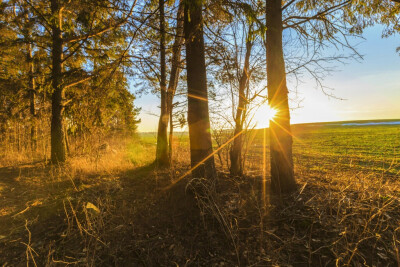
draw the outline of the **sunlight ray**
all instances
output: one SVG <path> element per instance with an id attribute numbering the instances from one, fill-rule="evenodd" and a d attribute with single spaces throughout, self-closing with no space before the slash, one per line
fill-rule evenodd
<path id="1" fill-rule="evenodd" d="M 187 93 L 188 97 L 200 100 L 207 102 L 208 102 L 208 99 L 204 97 L 199 96 L 192 94 L 188 94 Z"/>
<path id="2" fill-rule="evenodd" d="M 272 119 L 271 119 L 275 124 L 276 125 L 288 134 L 297 141 L 300 141 L 298 142 L 303 143 L 303 141 L 297 137 L 290 131 L 289 131 L 279 124 L 276 120 Z"/>

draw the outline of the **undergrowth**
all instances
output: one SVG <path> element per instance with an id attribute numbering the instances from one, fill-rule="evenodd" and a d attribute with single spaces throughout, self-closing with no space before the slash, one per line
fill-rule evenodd
<path id="1" fill-rule="evenodd" d="M 158 171 L 152 163 L 154 148 L 153 138 L 139 141 L 108 142 L 105 148 L 94 150 L 88 155 L 76 155 L 64 166 L 52 166 L 42 162 L 26 162 L 0 168 L 0 263 L 4 266 L 51 266 L 68 265 L 91 266 L 255 266 L 398 266 L 400 261 L 400 182 L 393 172 L 361 171 L 357 169 L 341 168 L 343 162 L 339 162 L 334 171 L 328 168 L 310 168 L 307 164 L 295 166 L 300 191 L 279 203 L 267 192 L 265 206 L 262 188 L 262 176 L 255 174 L 249 174 L 243 177 L 232 177 L 222 171 L 214 182 L 186 177 L 171 187 L 167 187 L 187 171 L 189 158 L 187 148 L 177 145 L 174 156 L 174 168 Z"/>

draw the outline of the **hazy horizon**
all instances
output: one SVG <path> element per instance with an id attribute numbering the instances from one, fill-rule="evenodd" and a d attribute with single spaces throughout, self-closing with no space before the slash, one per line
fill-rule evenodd
<path id="1" fill-rule="evenodd" d="M 355 120 L 334 121 L 318 121 L 314 122 L 296 123 L 291 123 L 291 125 L 296 125 L 327 124 L 343 124 L 343 126 L 362 126 L 365 124 L 376 122 L 400 122 L 400 118 L 393 118 L 389 119 L 375 119 Z M 156 131 L 140 131 L 139 129 L 139 133 L 144 134 L 148 133 L 149 134 L 155 134 L 158 132 Z M 181 130 L 174 128 L 174 132 L 177 133 L 188 133 L 188 130 Z M 374 126 L 383 125 L 387 125 L 383 123 L 381 124 L 370 124 L 370 125 Z M 255 128 L 256 130 L 260 129 L 264 129 L 262 128 Z M 356 123 L 353 125 L 352 124 L 352 123 Z M 264 128 L 268 128 L 270 127 L 266 127 Z M 390 124 L 391 126 L 391 123 L 387 123 Z"/>

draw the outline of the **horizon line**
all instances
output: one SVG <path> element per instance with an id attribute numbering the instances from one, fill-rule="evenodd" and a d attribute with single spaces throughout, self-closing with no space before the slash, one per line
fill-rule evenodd
<path id="1" fill-rule="evenodd" d="M 289 125 L 306 125 L 317 124 L 334 123 L 353 122 L 365 122 L 384 121 L 394 121 L 399 120 L 400 122 L 400 118 L 394 118 L 390 119 L 370 119 L 352 120 L 334 121 L 324 121 L 308 122 L 292 123 Z M 147 134 L 153 133 L 157 133 L 157 131 L 138 131 L 138 133 L 149 133 Z M 174 130 L 174 132 L 180 133 L 184 133 L 189 131 L 188 130 L 184 131 Z M 264 129 L 264 128 L 263 128 L 256 128 L 253 130 Z M 264 127 L 266 128 L 270 128 L 268 127 Z"/>

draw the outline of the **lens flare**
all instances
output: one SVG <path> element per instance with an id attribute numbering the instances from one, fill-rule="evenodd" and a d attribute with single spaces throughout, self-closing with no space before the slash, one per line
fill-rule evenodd
<path id="1" fill-rule="evenodd" d="M 277 110 L 273 108 L 272 108 L 268 105 L 262 105 L 256 112 L 254 116 L 254 119 L 256 123 L 256 128 L 261 129 L 259 128 L 264 128 L 269 127 L 269 121 L 274 119 L 277 114 Z"/>

